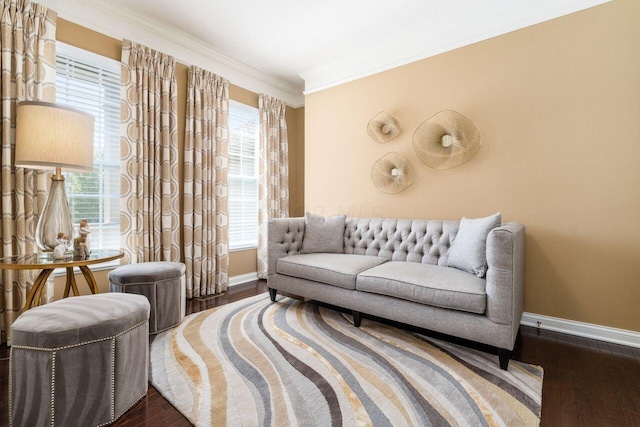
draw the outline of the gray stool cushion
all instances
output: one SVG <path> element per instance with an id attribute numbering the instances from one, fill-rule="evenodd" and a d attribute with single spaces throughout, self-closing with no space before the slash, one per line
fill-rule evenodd
<path id="1" fill-rule="evenodd" d="M 146 262 L 120 266 L 109 273 L 108 277 L 110 284 L 110 292 L 119 292 L 136 294 L 146 296 L 151 305 L 151 309 L 149 321 L 149 333 L 155 334 L 176 326 L 181 322 L 185 315 L 186 301 L 186 289 L 185 274 L 186 268 L 183 263 L 169 262 Z"/>
<path id="2" fill-rule="evenodd" d="M 95 426 L 113 422 L 137 402 L 146 394 L 148 385 L 148 318 L 150 309 L 148 301 L 143 296 L 118 294 L 97 294 L 69 298 L 31 309 L 23 313 L 12 325 L 12 345 L 10 350 L 9 397 L 9 417 L 13 426 L 35 426 L 39 425 L 64 426 L 74 425 Z"/>

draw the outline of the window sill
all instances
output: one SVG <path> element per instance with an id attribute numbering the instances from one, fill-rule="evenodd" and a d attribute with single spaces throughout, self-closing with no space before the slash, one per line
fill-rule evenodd
<path id="1" fill-rule="evenodd" d="M 111 270 L 117 268 L 120 264 L 120 259 L 100 264 L 92 265 L 90 268 L 91 272 L 94 272 L 106 270 Z M 56 268 L 53 273 L 53 277 L 66 276 L 66 268 Z M 81 270 L 77 267 L 74 267 L 74 274 L 82 274 Z"/>
<path id="2" fill-rule="evenodd" d="M 229 252 L 238 252 L 257 249 L 257 245 L 245 245 L 247 246 L 242 246 L 234 247 L 229 249 Z"/>

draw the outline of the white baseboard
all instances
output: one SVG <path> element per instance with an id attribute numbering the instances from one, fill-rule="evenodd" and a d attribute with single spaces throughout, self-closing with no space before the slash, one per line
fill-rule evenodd
<path id="1" fill-rule="evenodd" d="M 229 286 L 233 286 L 246 283 L 251 281 L 258 280 L 257 272 L 252 272 L 254 273 L 249 273 L 241 275 L 234 276 L 229 278 Z"/>
<path id="2" fill-rule="evenodd" d="M 557 332 L 613 343 L 632 347 L 636 348 L 640 348 L 640 332 L 626 330 L 586 323 L 525 312 L 522 316 L 521 325 L 524 325 Z"/>

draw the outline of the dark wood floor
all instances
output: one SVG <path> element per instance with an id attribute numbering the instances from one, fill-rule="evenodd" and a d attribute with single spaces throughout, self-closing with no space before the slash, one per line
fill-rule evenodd
<path id="1" fill-rule="evenodd" d="M 516 347 L 514 356 L 517 360 L 542 366 L 544 370 L 542 420 L 542 427 L 584 426 L 605 427 L 640 427 L 640 350 L 627 347 L 523 326 Z M 114 426 L 190 426 L 189 422 L 150 385 L 148 395 L 118 421 Z M 266 292 L 265 281 L 260 281 L 232 287 L 225 295 L 203 301 L 191 300 L 187 301 L 187 314 L 197 312 Z M 0 347 L 0 425 L 8 425 L 8 350 Z"/>

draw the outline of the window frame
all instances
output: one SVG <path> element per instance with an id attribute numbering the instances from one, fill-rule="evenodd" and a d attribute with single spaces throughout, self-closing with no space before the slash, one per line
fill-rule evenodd
<path id="1" fill-rule="evenodd" d="M 229 100 L 229 153 L 231 150 L 231 143 L 232 139 L 231 130 L 231 109 L 238 109 L 247 114 L 255 114 L 255 122 L 256 126 L 255 133 L 255 143 L 254 147 L 255 159 L 254 172 L 256 189 L 255 206 L 256 219 L 255 226 L 255 242 L 241 242 L 234 245 L 231 239 L 231 233 L 229 230 L 229 252 L 236 252 L 257 249 L 258 241 L 259 189 L 259 158 L 260 120 L 258 108 L 233 100 Z M 231 197 L 231 188 L 230 184 L 232 179 L 238 179 L 242 182 L 252 179 L 250 177 L 242 174 L 232 174 L 229 167 L 227 176 L 228 178 L 228 184 L 229 206 Z M 231 224 L 231 209 L 229 209 L 229 227 Z M 229 154 L 229 161 L 231 158 L 231 154 Z"/>
<path id="2" fill-rule="evenodd" d="M 97 174 L 99 181 L 98 197 L 102 202 L 103 198 L 112 202 L 116 199 L 120 202 L 120 173 L 121 169 L 120 158 L 120 88 L 118 84 L 117 109 L 117 114 L 112 113 L 112 121 L 115 114 L 117 126 L 109 127 L 105 134 L 110 136 L 103 141 L 115 141 L 116 147 L 111 147 L 107 150 L 114 150 L 118 153 L 116 161 L 95 162 L 93 171 Z M 117 73 L 119 82 L 121 77 L 121 68 L 120 61 L 58 41 L 56 45 L 56 89 L 59 89 L 57 84 L 58 74 L 58 57 L 89 63 L 93 68 L 105 70 L 109 73 Z M 97 228 L 104 230 L 114 229 L 107 235 L 111 237 L 110 241 L 118 241 L 117 246 L 112 249 L 121 249 L 120 236 L 120 207 L 118 202 L 116 211 L 110 213 L 109 218 L 117 218 L 117 221 L 99 222 L 89 222 L 93 232 Z M 97 271 L 111 269 L 119 265 L 120 259 L 92 267 L 92 271 Z M 117 167 L 118 178 L 114 181 L 104 176 L 103 170 L 110 169 L 115 172 Z M 104 195 L 101 190 L 106 186 L 116 187 L 110 195 Z M 65 275 L 65 269 L 56 269 L 53 276 Z M 100 208 L 97 217 L 104 219 L 105 212 Z M 56 91 L 56 103 L 69 104 L 62 99 L 58 100 L 57 90 Z M 88 197 L 95 197 L 90 193 L 78 195 L 79 198 Z M 70 203 L 72 199 L 69 194 L 70 189 L 66 188 Z M 92 246 L 96 245 L 96 240 L 92 240 Z M 66 175 L 73 172 L 62 171 Z M 83 218 L 73 218 L 77 222 Z M 70 184 L 67 179 L 65 187 Z M 111 106 L 116 106 L 115 101 Z M 75 272 L 80 272 L 76 267 Z M 117 233 L 117 239 L 113 238 Z M 113 243 L 108 245 L 110 249 Z M 116 139 L 113 134 L 117 135 Z"/>

